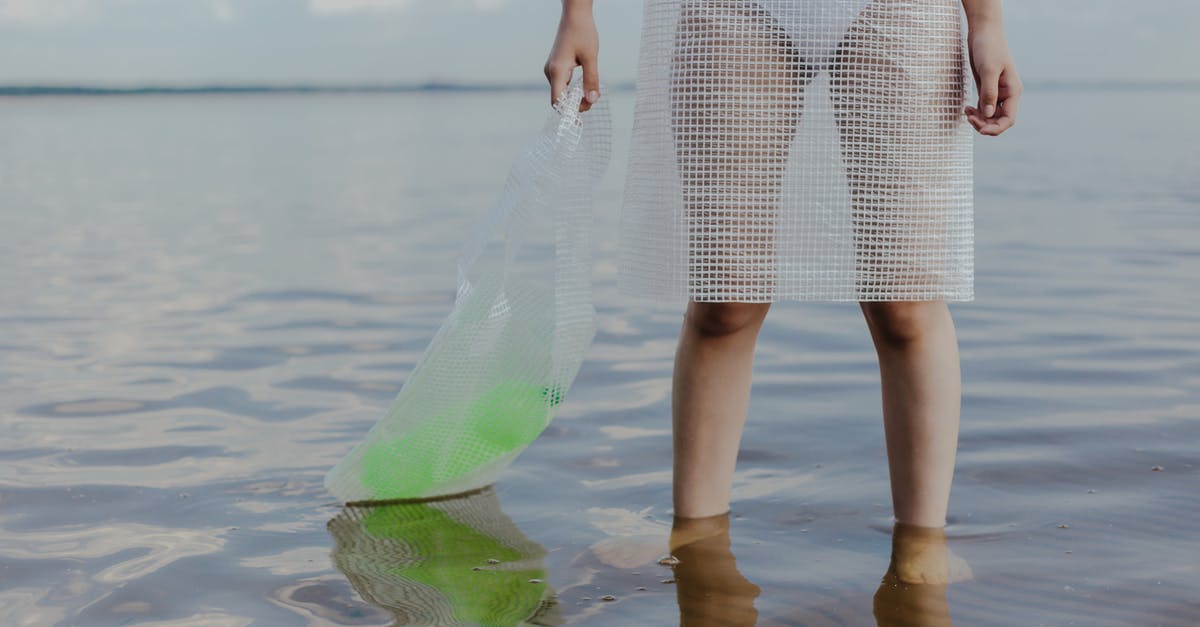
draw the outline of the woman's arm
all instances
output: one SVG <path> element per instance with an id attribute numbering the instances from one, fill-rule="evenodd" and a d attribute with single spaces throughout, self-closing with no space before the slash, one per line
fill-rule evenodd
<path id="1" fill-rule="evenodd" d="M 1005 131 L 1015 123 L 1022 87 L 1004 35 L 1001 10 L 1001 0 L 962 0 L 968 22 L 968 44 L 972 69 L 980 97 L 977 107 L 967 107 L 965 112 L 970 123 L 980 134 L 995 136 Z"/>
<path id="2" fill-rule="evenodd" d="M 598 35 L 592 12 L 592 0 L 562 0 L 562 12 L 555 41 L 543 70 L 551 86 L 551 103 L 555 102 L 557 98 L 565 89 L 575 67 L 582 65 L 585 98 L 580 102 L 580 111 L 587 111 L 600 96 L 598 70 Z"/>

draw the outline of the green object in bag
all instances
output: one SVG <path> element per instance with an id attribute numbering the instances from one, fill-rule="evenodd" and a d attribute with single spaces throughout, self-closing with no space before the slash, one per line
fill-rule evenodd
<path id="1" fill-rule="evenodd" d="M 519 451 L 534 441 L 549 422 L 551 408 L 563 399 L 562 389 L 558 385 L 534 386 L 518 382 L 501 382 L 467 407 L 462 421 L 439 419 L 426 422 L 400 438 L 374 442 L 363 455 L 362 485 L 373 494 L 394 494 L 417 495 L 424 494 L 442 482 L 451 481 L 489 462 Z M 455 446 L 453 455 L 446 455 L 446 445 Z M 447 424 L 457 425 L 452 433 L 443 427 Z"/>

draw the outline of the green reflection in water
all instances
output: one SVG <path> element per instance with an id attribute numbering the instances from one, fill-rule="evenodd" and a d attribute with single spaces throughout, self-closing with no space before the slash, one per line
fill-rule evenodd
<path id="1" fill-rule="evenodd" d="M 552 588 L 545 582 L 546 574 L 542 561 L 546 551 L 541 545 L 527 538 L 501 510 L 494 490 L 488 489 L 451 498 L 370 506 L 348 506 L 326 525 L 335 541 L 333 561 L 363 599 L 394 614 L 398 625 L 560 625 L 562 621 Z"/>

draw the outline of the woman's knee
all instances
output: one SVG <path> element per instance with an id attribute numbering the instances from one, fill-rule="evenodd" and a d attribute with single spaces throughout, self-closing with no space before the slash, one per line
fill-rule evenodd
<path id="1" fill-rule="evenodd" d="M 940 316 L 944 315 L 945 303 L 940 301 L 912 302 L 895 301 L 891 302 L 864 302 L 860 303 L 874 340 L 897 346 L 908 345 L 927 336 L 938 322 Z"/>
<path id="2" fill-rule="evenodd" d="M 685 316 L 685 321 L 702 335 L 713 336 L 731 335 L 748 328 L 758 329 L 765 319 L 770 303 L 716 302 L 702 302 L 690 301 Z"/>

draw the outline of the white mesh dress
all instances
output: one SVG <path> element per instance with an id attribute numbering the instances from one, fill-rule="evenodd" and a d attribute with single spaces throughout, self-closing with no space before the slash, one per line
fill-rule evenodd
<path id="1" fill-rule="evenodd" d="M 963 115 L 970 84 L 959 0 L 645 0 L 632 141 L 620 222 L 618 288 L 627 294 L 711 301 L 770 302 L 784 300 L 972 300 L 973 292 L 972 132 Z"/>

